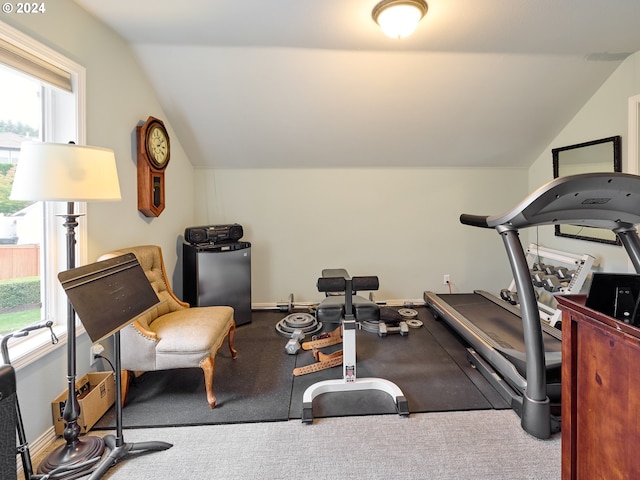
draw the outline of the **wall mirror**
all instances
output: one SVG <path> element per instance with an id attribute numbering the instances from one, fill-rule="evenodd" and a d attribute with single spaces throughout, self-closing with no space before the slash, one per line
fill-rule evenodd
<path id="1" fill-rule="evenodd" d="M 556 148 L 552 149 L 554 178 L 575 174 L 597 172 L 621 172 L 621 136 L 614 136 L 579 144 Z M 603 243 L 620 245 L 616 236 L 611 230 L 590 227 L 567 225 L 555 225 L 555 235 Z"/>

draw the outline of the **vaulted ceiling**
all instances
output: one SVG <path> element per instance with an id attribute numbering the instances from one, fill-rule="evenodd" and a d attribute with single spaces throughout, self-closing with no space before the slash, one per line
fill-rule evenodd
<path id="1" fill-rule="evenodd" d="M 75 0 L 129 41 L 154 87 L 167 118 L 195 166 L 223 168 L 358 167 L 415 166 L 529 166 L 628 55 L 640 50 L 640 0 L 428 0 L 429 10 L 413 36 L 399 40 L 387 38 L 370 17 L 376 0 L 191 0 L 183 2 L 163 0 Z"/>

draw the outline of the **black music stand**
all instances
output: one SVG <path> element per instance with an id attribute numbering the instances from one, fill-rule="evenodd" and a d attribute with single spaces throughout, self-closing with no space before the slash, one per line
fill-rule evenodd
<path id="1" fill-rule="evenodd" d="M 166 450 L 174 445 L 165 442 L 155 441 L 132 443 L 126 443 L 123 438 L 122 417 L 122 402 L 120 340 L 120 330 L 133 321 L 135 317 L 157 304 L 159 300 L 134 254 L 130 253 L 103 261 L 61 272 L 58 277 L 68 297 L 90 338 L 94 343 L 110 335 L 114 336 L 116 411 L 116 435 L 108 435 L 103 439 L 110 452 L 100 461 L 88 480 L 98 479 L 112 466 L 131 452 Z"/>

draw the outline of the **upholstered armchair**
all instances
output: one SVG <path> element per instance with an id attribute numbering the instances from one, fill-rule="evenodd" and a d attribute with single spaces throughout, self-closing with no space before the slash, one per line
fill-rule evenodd
<path id="1" fill-rule="evenodd" d="M 233 345 L 235 325 L 233 308 L 227 306 L 191 307 L 175 296 L 168 281 L 160 246 L 147 245 L 127 248 L 111 252 L 100 257 L 101 260 L 130 253 L 134 254 L 159 298 L 160 302 L 150 310 L 135 318 L 133 322 L 121 330 L 122 398 L 124 403 L 127 394 L 131 372 L 143 372 L 159 370 L 199 367 L 203 369 L 207 400 L 212 409 L 217 404 L 213 389 L 215 357 L 225 338 L 228 338 L 228 343 L 232 358 L 236 357 L 237 353 Z"/>

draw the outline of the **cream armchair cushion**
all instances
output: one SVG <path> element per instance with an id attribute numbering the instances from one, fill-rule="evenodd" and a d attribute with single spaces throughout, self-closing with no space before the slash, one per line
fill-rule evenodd
<path id="1" fill-rule="evenodd" d="M 233 345 L 235 325 L 233 308 L 228 306 L 190 307 L 175 296 L 168 281 L 160 247 L 152 245 L 146 245 L 126 248 L 103 255 L 100 260 L 130 253 L 135 255 L 160 301 L 156 306 L 139 316 L 129 325 L 121 330 L 121 357 L 123 373 L 123 402 L 126 397 L 131 371 L 149 371 L 198 367 L 203 369 L 208 403 L 212 409 L 216 406 L 216 398 L 213 392 L 213 384 L 215 357 L 226 337 L 232 357 L 236 358 L 237 353 Z"/>

